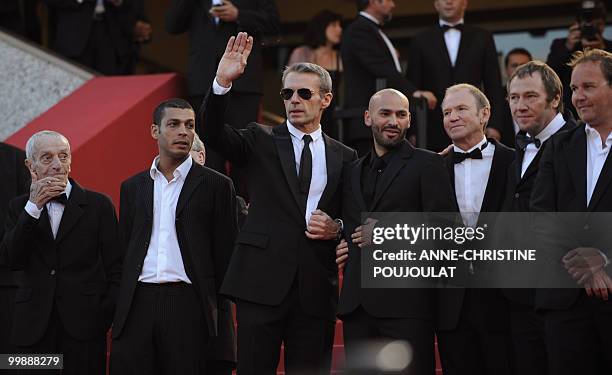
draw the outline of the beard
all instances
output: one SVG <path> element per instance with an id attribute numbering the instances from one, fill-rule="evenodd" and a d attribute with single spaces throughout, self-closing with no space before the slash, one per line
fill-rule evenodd
<path id="1" fill-rule="evenodd" d="M 374 126 L 372 128 L 373 132 L 373 136 L 375 143 L 387 149 L 391 149 L 395 148 L 403 142 L 405 138 L 408 128 L 401 129 L 397 126 L 390 126 L 388 125 L 381 128 Z M 399 136 L 394 139 L 386 139 L 382 132 L 388 129 L 400 130 Z"/>

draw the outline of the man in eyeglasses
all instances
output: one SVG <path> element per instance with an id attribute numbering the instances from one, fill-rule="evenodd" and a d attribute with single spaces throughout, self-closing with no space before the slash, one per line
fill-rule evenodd
<path id="1" fill-rule="evenodd" d="M 220 291 L 234 298 L 237 304 L 238 336 L 238 375 L 276 373 L 282 342 L 285 348 L 284 361 L 286 373 L 326 374 L 330 372 L 338 289 L 337 271 L 334 250 L 343 223 L 332 219 L 339 216 L 341 199 L 340 181 L 343 166 L 357 157 L 355 151 L 330 138 L 321 131 L 320 121 L 322 113 L 332 101 L 331 78 L 326 70 L 315 64 L 301 63 L 288 67 L 283 74 L 281 94 L 287 114 L 286 122 L 274 128 L 254 123 L 239 131 L 225 124 L 224 113 L 232 83 L 243 74 L 252 45 L 252 39 L 244 32 L 230 39 L 217 71 L 212 90 L 202 108 L 205 108 L 200 135 L 209 145 L 246 172 L 250 197 L 249 214 L 238 236 L 236 249 Z"/>

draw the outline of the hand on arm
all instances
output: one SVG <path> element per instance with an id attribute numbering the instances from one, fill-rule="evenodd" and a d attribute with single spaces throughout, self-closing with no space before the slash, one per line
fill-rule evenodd
<path id="1" fill-rule="evenodd" d="M 339 222 L 335 221 L 324 212 L 318 209 L 313 212 L 307 226 L 306 236 L 310 239 L 319 240 L 330 240 L 337 239 L 341 229 L 341 225 Z"/>

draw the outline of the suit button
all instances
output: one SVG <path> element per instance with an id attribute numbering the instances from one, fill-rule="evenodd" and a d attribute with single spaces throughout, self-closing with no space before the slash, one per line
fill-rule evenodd
<path id="1" fill-rule="evenodd" d="M 583 228 L 585 229 L 583 230 L 589 230 L 590 228 L 588 224 L 585 224 Z"/>
<path id="2" fill-rule="evenodd" d="M 50 272 L 50 275 L 53 276 L 57 273 L 56 272 L 53 268 Z"/>
<path id="3" fill-rule="evenodd" d="M 149 244 L 148 240 L 146 243 L 145 241 L 145 245 L 148 249 Z"/>
<path id="4" fill-rule="evenodd" d="M 519 198 L 520 196 L 520 194 L 519 193 L 515 193 L 514 196 L 515 198 Z"/>
<path id="5" fill-rule="evenodd" d="M 142 267 L 143 266 L 139 264 L 139 265 L 136 266 L 136 270 L 139 271 L 141 271 Z"/>

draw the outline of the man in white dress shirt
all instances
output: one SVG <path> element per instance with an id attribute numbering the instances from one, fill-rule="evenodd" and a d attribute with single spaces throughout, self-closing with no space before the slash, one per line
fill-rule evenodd
<path id="1" fill-rule="evenodd" d="M 1 248 L 11 268 L 23 270 L 16 280 L 18 287 L 15 295 L 12 337 L 19 353 L 58 353 L 64 355 L 63 374 L 105 374 L 106 365 L 106 334 L 111 324 L 121 271 L 122 251 L 118 245 L 117 220 L 114 207 L 107 196 L 82 188 L 74 179 L 69 179 L 72 158 L 69 141 L 62 135 L 53 131 L 42 131 L 33 135 L 26 144 L 26 162 L 32 178 L 29 195 L 20 196 L 10 202 L 6 234 Z M 41 370 L 31 370 L 34 375 Z"/>
<path id="2" fill-rule="evenodd" d="M 458 84 L 447 89 L 442 105 L 444 128 L 453 143 L 453 148 L 445 158 L 454 189 L 457 205 L 466 226 L 484 225 L 479 220 L 480 212 L 501 212 L 507 180 L 507 170 L 514 157 L 513 151 L 495 140 L 485 138 L 485 130 L 490 118 L 490 104 L 486 96 L 477 88 L 468 84 Z M 442 366 L 445 374 L 511 374 L 508 316 L 505 300 L 498 289 L 478 289 L 468 281 L 467 288 L 438 289 L 438 309 L 437 334 Z M 478 275 L 479 263 L 464 264 L 468 275 Z"/>
<path id="3" fill-rule="evenodd" d="M 193 161 L 190 152 L 195 134 L 195 114 L 189 103 L 181 99 L 169 99 L 159 104 L 154 112 L 150 135 L 158 142 L 159 154 L 153 161 L 150 169 L 134 176 L 123 183 L 121 189 L 120 237 L 125 251 L 124 269 L 113 327 L 113 340 L 110 370 L 112 374 L 183 374 L 200 375 L 213 373 L 206 367 L 211 339 L 219 335 L 219 317 L 229 305 L 217 295 L 229 261 L 237 229 L 235 214 L 235 195 L 231 181 L 226 177 Z"/>
<path id="4" fill-rule="evenodd" d="M 610 187 L 612 176 L 612 165 L 610 161 L 610 149 L 612 145 L 612 54 L 602 50 L 594 49 L 575 53 L 571 63 L 573 69 L 571 79 L 572 103 L 584 123 L 570 130 L 556 134 L 546 143 L 531 201 L 531 210 L 539 212 L 588 212 L 584 220 L 571 226 L 558 226 L 552 230 L 562 231 L 553 240 L 558 252 L 550 253 L 553 257 L 548 271 L 574 288 L 540 289 L 536 291 L 536 308 L 542 313 L 545 324 L 550 374 L 606 374 L 612 372 L 612 330 L 609 322 L 612 317 L 612 301 L 608 298 L 612 288 L 610 273 L 610 261 L 609 214 L 612 210 L 612 194 Z"/>

